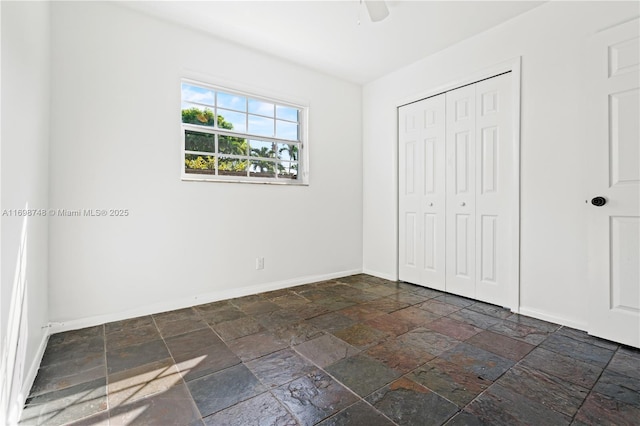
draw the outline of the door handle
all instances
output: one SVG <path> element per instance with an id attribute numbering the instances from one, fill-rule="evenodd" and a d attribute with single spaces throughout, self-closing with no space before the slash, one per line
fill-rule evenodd
<path id="1" fill-rule="evenodd" d="M 461 206 L 463 207 L 467 204 L 465 202 L 461 202 L 460 205 Z"/>
<path id="2" fill-rule="evenodd" d="M 596 196 L 598 197 L 594 197 L 591 201 L 591 204 L 597 207 L 599 207 L 604 206 L 607 202 L 606 198 L 605 198 L 601 196 Z"/>

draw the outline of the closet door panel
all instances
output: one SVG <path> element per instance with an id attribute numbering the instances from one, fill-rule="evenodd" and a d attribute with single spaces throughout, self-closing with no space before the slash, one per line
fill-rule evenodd
<path id="1" fill-rule="evenodd" d="M 446 96 L 447 119 L 446 124 L 446 154 L 447 160 L 446 181 L 446 230 L 447 234 L 446 253 L 446 291 L 467 297 L 475 298 L 476 249 L 475 245 L 476 233 L 475 205 L 476 147 L 475 117 L 476 113 L 475 86 L 471 85 L 448 92 Z"/>
<path id="2" fill-rule="evenodd" d="M 477 165 L 475 180 L 476 184 L 476 218 L 478 225 L 476 229 L 476 263 L 478 267 L 476 299 L 507 307 L 509 286 L 516 281 L 514 265 L 518 262 L 517 254 L 510 250 L 509 243 L 513 237 L 514 224 L 510 222 L 510 203 L 518 194 L 513 182 L 513 150 L 511 92 L 510 73 L 476 83 L 476 137 L 478 141 L 475 161 Z"/>

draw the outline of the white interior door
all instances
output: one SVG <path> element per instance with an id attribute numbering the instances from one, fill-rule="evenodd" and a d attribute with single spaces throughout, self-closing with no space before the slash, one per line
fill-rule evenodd
<path id="1" fill-rule="evenodd" d="M 588 47 L 587 82 L 589 113 L 585 121 L 589 143 L 589 185 L 585 209 L 589 209 L 589 285 L 590 291 L 589 330 L 591 334 L 640 348 L 640 70 L 640 42 L 639 33 L 640 23 L 637 19 L 602 32 L 593 37 Z"/>
<path id="2" fill-rule="evenodd" d="M 446 291 L 471 298 L 476 298 L 475 284 L 476 254 L 475 247 L 476 231 L 475 198 L 476 188 L 475 184 L 476 176 L 476 120 L 475 85 L 469 85 L 446 93 L 446 231 L 447 235 L 446 250 Z"/>
<path id="3" fill-rule="evenodd" d="M 517 281 L 517 273 L 518 251 L 513 249 L 511 242 L 516 239 L 514 233 L 518 231 L 518 225 L 512 207 L 518 200 L 517 180 L 513 179 L 516 157 L 512 126 L 514 109 L 512 104 L 511 83 L 512 75 L 508 73 L 479 82 L 475 86 L 476 113 L 475 132 L 476 136 L 475 205 L 476 223 L 475 244 L 476 286 L 474 298 L 501 306 L 510 306 L 510 289 Z"/>
<path id="4" fill-rule="evenodd" d="M 439 95 L 399 108 L 399 245 L 399 276 L 401 280 L 441 290 L 445 290 L 445 95 Z"/>

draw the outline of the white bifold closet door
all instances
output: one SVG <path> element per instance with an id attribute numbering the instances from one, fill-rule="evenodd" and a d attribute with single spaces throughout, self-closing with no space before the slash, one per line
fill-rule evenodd
<path id="1" fill-rule="evenodd" d="M 508 306 L 510 285 L 517 285 L 518 248 L 514 243 L 518 227 L 511 209 L 518 196 L 518 188 L 512 176 L 516 162 L 512 129 L 512 103 L 510 74 L 504 74 L 400 108 L 399 155 L 399 221 L 400 229 L 399 272 L 401 280 L 504 306 Z"/>

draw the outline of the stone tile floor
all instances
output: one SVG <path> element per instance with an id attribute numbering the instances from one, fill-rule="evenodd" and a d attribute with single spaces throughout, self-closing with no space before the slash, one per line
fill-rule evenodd
<path id="1" fill-rule="evenodd" d="M 515 314 L 501 308 L 409 284 L 392 282 L 365 275 L 358 275 L 97 326 L 51 336 L 22 418 L 22 424 L 63 425 L 347 425 L 490 425 L 640 424 L 640 351 L 595 338 L 579 331 Z"/>

